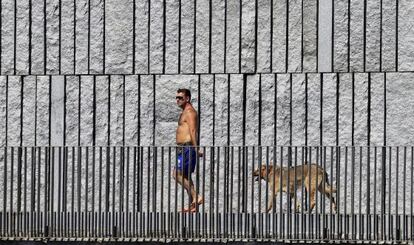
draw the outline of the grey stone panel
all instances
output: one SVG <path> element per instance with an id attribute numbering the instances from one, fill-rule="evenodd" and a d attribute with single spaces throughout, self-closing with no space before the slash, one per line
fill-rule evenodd
<path id="1" fill-rule="evenodd" d="M 19 76 L 9 76 L 8 81 L 8 102 L 7 106 L 8 112 L 7 118 L 8 122 L 7 132 L 8 131 L 7 137 L 8 145 L 13 146 L 19 146 L 21 143 L 20 136 L 21 124 L 20 120 L 21 110 L 21 84 L 22 82 Z"/>
<path id="2" fill-rule="evenodd" d="M 105 58 L 105 69 L 106 73 L 125 74 L 130 74 L 132 71 L 132 43 L 133 37 L 132 33 L 133 27 L 133 14 L 131 10 L 133 9 L 133 0 L 126 0 L 120 3 L 114 0 L 105 1 Z M 155 26 L 151 28 L 151 38 L 152 46 L 158 50 L 157 40 L 160 40 L 159 36 L 152 36 L 157 29 L 157 24 L 159 24 L 156 14 L 161 9 L 152 9 L 151 16 L 151 24 Z M 153 68 L 156 67 L 152 64 Z"/>
<path id="3" fill-rule="evenodd" d="M 290 108 L 290 97 L 291 91 L 290 80 L 290 76 L 285 74 L 278 74 L 277 77 L 277 123 L 276 121 L 277 129 L 277 140 L 276 144 L 282 146 L 286 145 L 290 145 L 290 129 L 291 131 L 290 124 L 291 119 Z"/>
<path id="4" fill-rule="evenodd" d="M 124 127 L 125 123 L 124 114 L 124 106 L 123 102 L 124 96 L 124 86 L 125 84 L 123 79 L 124 77 L 119 75 L 110 76 L 110 107 L 109 109 L 110 125 L 109 131 L 110 135 L 110 145 L 124 145 Z M 147 98 L 150 102 L 153 98 L 151 97 Z"/>
<path id="5" fill-rule="evenodd" d="M 29 12 L 29 1 L 17 1 L 17 9 L 16 18 L 17 18 L 16 22 L 17 26 L 16 35 L 16 74 L 29 74 L 28 70 L 29 61 L 28 63 L 29 49 L 29 23 L 30 19 Z"/>
<path id="6" fill-rule="evenodd" d="M 366 32 L 366 71 L 380 71 L 380 58 L 381 60 L 380 54 L 381 50 L 380 49 L 380 30 L 381 32 L 380 25 L 380 21 L 381 23 L 380 16 L 381 12 L 380 11 L 380 1 L 369 0 L 367 1 Z"/>
<path id="7" fill-rule="evenodd" d="M 243 137 L 242 127 L 243 113 L 243 75 L 235 74 L 230 76 L 230 121 L 230 145 L 241 145 Z"/>
<path id="8" fill-rule="evenodd" d="M 368 141 L 368 125 L 367 121 L 368 109 L 368 73 L 356 73 L 355 76 L 355 89 L 354 91 L 355 95 L 355 99 L 354 124 L 355 130 L 354 141 L 355 145 L 367 145 Z"/>
<path id="9" fill-rule="evenodd" d="M 139 118 L 138 111 L 139 104 L 138 99 L 138 76 L 126 76 L 125 79 L 125 130 L 125 145 L 138 145 L 138 122 Z"/>
<path id="10" fill-rule="evenodd" d="M 23 126 L 22 145 L 27 146 L 31 146 L 35 145 L 35 137 L 36 137 L 34 129 L 36 120 L 35 121 L 36 115 L 36 77 L 34 76 L 23 77 L 23 92 L 22 90 L 23 98 Z"/>
<path id="11" fill-rule="evenodd" d="M 273 15 L 273 50 L 273 72 L 285 72 L 287 68 L 285 64 L 287 63 L 286 56 L 286 27 L 287 23 L 286 18 L 287 20 L 286 6 L 287 0 L 276 0 L 272 3 L 274 4 Z"/>
<path id="12" fill-rule="evenodd" d="M 195 73 L 209 73 L 209 63 L 209 39 L 211 34 L 209 31 L 210 26 L 209 6 L 208 1 L 197 1 L 196 8 L 196 30 L 197 28 L 196 35 L 196 55 L 195 66 L 196 66 Z"/>
<path id="13" fill-rule="evenodd" d="M 165 73 L 179 73 L 178 68 L 179 64 L 178 64 L 180 52 L 179 54 L 179 45 L 178 47 L 180 41 L 178 40 L 179 34 L 179 2 L 176 0 L 172 1 L 167 1 L 166 4 L 166 22 L 165 20 L 166 25 L 165 30 L 166 28 L 165 45 Z"/>
<path id="14" fill-rule="evenodd" d="M 194 48 L 194 39 L 195 41 L 194 32 L 194 17 L 195 13 L 194 9 L 195 5 L 195 1 L 187 0 L 183 0 L 181 3 L 181 38 L 180 40 L 181 44 L 181 48 L 179 52 L 181 62 L 180 64 L 182 73 L 191 73 L 194 71 L 195 67 L 193 58 L 195 49 Z"/>
<path id="15" fill-rule="evenodd" d="M 163 42 L 163 17 L 164 19 L 163 12 L 163 6 L 162 1 L 150 1 L 150 7 L 151 5 L 150 14 L 150 73 L 162 73 L 164 64 L 163 63 L 163 46 L 165 45 Z M 124 51 L 119 53 L 121 54 L 126 52 Z M 114 36 L 115 39 L 119 38 Z"/>
<path id="16" fill-rule="evenodd" d="M 321 92 L 321 79 L 320 74 L 309 74 L 308 77 L 308 136 L 307 134 L 308 141 L 308 145 L 314 146 L 317 145 L 321 145 L 320 125 L 321 121 L 320 120 L 321 106 L 320 102 Z"/>
<path id="17" fill-rule="evenodd" d="M 317 18 L 317 0 L 311 0 L 305 1 L 303 3 L 304 8 L 303 9 L 303 71 L 316 71 L 317 67 L 317 22 L 316 24 Z"/>
<path id="18" fill-rule="evenodd" d="M 259 111 L 259 75 L 254 75 L 252 76 L 246 76 L 247 81 L 246 94 L 246 126 L 245 130 L 246 144 L 244 145 L 259 145 L 259 139 L 260 135 L 258 134 L 259 124 L 260 124 L 258 115 Z"/>
<path id="19" fill-rule="evenodd" d="M 62 14 L 61 39 L 61 70 L 62 74 L 76 74 L 75 68 L 74 43 L 75 43 L 74 32 L 74 1 L 62 1 Z M 34 38 L 31 42 L 35 42 Z M 37 46 L 39 44 L 33 43 Z M 34 55 L 33 58 L 37 58 Z M 92 30 L 96 30 L 95 28 Z M 39 66 L 39 64 L 36 65 Z"/>
<path id="20" fill-rule="evenodd" d="M 412 71 L 412 65 L 414 61 L 413 55 L 414 49 L 414 34 L 412 30 L 413 26 L 412 24 L 414 20 L 414 7 L 411 1 L 402 0 L 398 2 L 399 6 L 398 7 L 398 39 L 399 37 L 398 44 L 398 71 Z"/>
<path id="21" fill-rule="evenodd" d="M 109 107 L 109 95 L 110 91 L 109 82 L 109 76 L 97 76 L 96 79 L 96 122 L 95 127 L 96 135 L 95 144 L 98 146 L 104 146 L 109 145 L 108 134 L 109 121 L 108 117 L 109 117 L 108 113 L 110 108 Z"/>
<path id="22" fill-rule="evenodd" d="M 88 58 L 89 60 L 88 51 L 88 35 L 89 29 L 88 24 L 89 26 L 88 19 L 88 1 L 84 0 L 76 0 L 76 17 L 75 21 L 76 31 L 75 41 L 76 53 L 75 58 L 76 62 L 75 67 L 75 74 L 88 74 Z M 110 51 L 111 50 L 107 49 L 107 55 L 110 56 Z M 107 20 L 110 15 L 109 11 L 107 11 Z M 109 24 L 111 23 L 107 23 L 107 29 Z"/>
<path id="23" fill-rule="evenodd" d="M 240 27 L 239 28 L 240 18 L 240 1 L 228 0 L 227 3 L 227 27 L 226 54 L 225 58 L 226 66 L 226 72 L 233 73 L 239 73 L 239 57 L 240 53 L 239 49 Z"/>
<path id="24" fill-rule="evenodd" d="M 37 119 L 36 126 L 37 124 L 36 132 L 37 136 L 36 137 L 36 145 L 47 145 L 50 143 L 49 134 L 50 123 L 49 122 L 49 108 L 50 104 L 49 101 L 50 81 L 50 77 L 45 76 L 45 77 L 42 76 L 37 78 L 37 102 L 36 106 L 37 112 L 36 111 Z"/>
<path id="25" fill-rule="evenodd" d="M 79 124 L 79 119 L 80 115 L 79 110 L 79 97 L 80 81 L 80 77 L 76 76 L 68 76 L 66 83 L 66 119 L 65 117 L 66 123 L 66 130 L 65 134 L 66 136 L 66 140 L 65 144 L 70 146 L 74 146 L 79 145 L 79 140 L 78 134 L 80 125 Z"/>
<path id="26" fill-rule="evenodd" d="M 387 145 L 412 145 L 413 143 L 412 135 L 413 131 L 413 124 L 411 118 L 413 114 L 413 104 L 414 102 L 412 96 L 414 91 L 413 82 L 412 84 L 413 76 L 411 73 L 391 73 L 387 75 L 387 125 Z"/>
<path id="27" fill-rule="evenodd" d="M 261 91 L 262 95 L 262 119 L 259 125 L 262 127 L 261 138 L 262 145 L 269 146 L 274 145 L 275 139 L 275 121 L 276 117 L 275 113 L 275 94 L 276 84 L 275 79 L 276 75 L 270 74 L 263 74 L 262 77 Z"/>
<path id="28" fill-rule="evenodd" d="M 104 73 L 103 60 L 104 55 L 103 50 L 104 43 L 103 42 L 103 33 L 104 29 L 103 22 L 104 21 L 103 14 L 103 7 L 104 2 L 99 0 L 91 0 L 90 3 L 90 62 L 90 68 L 89 72 L 93 74 L 100 74 Z M 131 44 L 132 46 L 132 39 Z"/>
<path id="29" fill-rule="evenodd" d="M 212 39 L 211 48 L 211 73 L 224 73 L 224 53 L 225 45 L 224 36 L 225 28 L 224 30 L 225 25 L 224 21 L 226 16 L 224 16 L 225 12 L 224 8 L 225 6 L 224 1 L 216 0 L 212 0 L 212 26 L 211 41 Z"/>
<path id="30" fill-rule="evenodd" d="M 84 146 L 88 146 L 93 145 L 93 130 L 95 125 L 93 125 L 93 76 L 81 76 L 80 79 L 80 87 L 81 91 L 80 98 L 80 135 L 81 133 L 80 141 L 80 145 Z"/>
<path id="31" fill-rule="evenodd" d="M 214 109 L 215 105 L 213 102 L 214 86 L 214 79 L 213 75 L 204 75 L 200 77 L 200 107 L 198 111 L 199 113 L 200 141 L 200 145 L 210 146 L 215 145 L 215 140 L 213 128 L 214 124 L 215 113 L 217 113 L 217 109 Z"/>
<path id="32" fill-rule="evenodd" d="M 331 1 L 325 1 L 324 4 L 319 4 L 318 7 L 318 72 L 332 72 L 332 55 L 333 57 L 332 48 L 333 42 L 332 37 L 333 29 L 332 31 L 333 22 L 332 24 L 333 18 L 333 7 Z"/>
<path id="33" fill-rule="evenodd" d="M 340 1 L 335 1 L 334 6 L 333 4 L 334 10 L 334 25 L 333 30 L 334 34 L 333 39 L 334 43 L 333 60 L 334 64 L 333 64 L 335 72 L 344 72 L 348 71 L 348 22 L 349 18 L 348 13 L 348 0 L 342 0 Z"/>
<path id="34" fill-rule="evenodd" d="M 380 73 L 372 73 L 371 76 L 371 91 L 370 89 L 371 96 L 370 115 L 371 113 L 370 128 L 371 130 L 370 145 L 374 145 L 379 146 L 384 145 L 384 122 L 385 118 L 384 111 L 384 74 Z"/>
<path id="35" fill-rule="evenodd" d="M 152 145 L 154 142 L 155 133 L 153 129 L 153 124 L 155 123 L 154 118 L 154 94 L 153 94 L 155 90 L 153 80 L 153 76 L 147 75 L 149 76 L 140 76 L 140 80 L 141 88 L 140 92 L 141 96 L 140 109 L 141 113 L 140 118 L 141 122 L 140 135 L 140 145 L 145 146 Z M 111 141 L 112 144 L 112 138 Z"/>
<path id="36" fill-rule="evenodd" d="M 6 145 L 7 144 L 7 140 L 6 136 L 7 128 L 6 126 L 7 122 L 7 105 L 6 101 L 7 89 L 6 77 L 1 75 L 0 80 L 0 146 L 2 147 Z M 0 157 L 1 159 L 1 154 Z"/>
<path id="37" fill-rule="evenodd" d="M 2 18 L 1 45 L 2 43 L 1 52 L 2 50 L 1 57 L 1 68 L 3 74 L 13 74 L 14 70 L 14 51 L 15 47 L 14 38 L 14 20 L 15 16 L 14 9 L 14 2 L 10 0 L 8 1 L 2 2 Z"/>
<path id="38" fill-rule="evenodd" d="M 242 1 L 242 22 L 241 33 L 242 37 L 241 42 L 242 42 L 241 49 L 241 73 L 252 73 L 256 72 L 256 62 L 255 51 L 257 43 L 255 37 L 255 1 Z"/>
<path id="39" fill-rule="evenodd" d="M 323 145 L 332 146 L 336 144 L 336 103 L 337 91 L 336 93 L 337 85 L 337 75 L 333 73 L 329 73 L 327 74 L 323 74 L 323 78 L 322 83 L 323 86 L 322 91 L 323 96 L 322 97 L 322 128 L 323 128 L 322 143 Z"/>
<path id="40" fill-rule="evenodd" d="M 291 114 L 292 120 L 292 145 L 298 146 L 305 145 L 306 135 L 305 136 L 306 118 L 305 116 L 306 112 L 306 93 L 305 78 L 305 74 L 293 74 L 292 77 L 292 116 Z"/>
<path id="41" fill-rule="evenodd" d="M 55 0 L 48 0 L 46 3 L 46 52 L 47 56 L 46 61 L 46 74 L 59 74 L 59 58 L 60 60 L 59 53 L 59 41 L 60 43 L 59 36 L 59 1 Z M 86 50 L 79 51 L 86 54 Z M 85 32 L 87 36 L 87 29 Z"/>
<path id="42" fill-rule="evenodd" d="M 293 1 L 289 1 L 289 18 L 288 23 L 289 27 L 288 34 L 288 40 L 289 38 L 288 45 L 289 54 L 288 63 L 288 72 L 297 72 L 302 70 L 302 35 L 301 37 L 302 31 L 302 1 L 295 0 Z"/>
<path id="43" fill-rule="evenodd" d="M 136 19 L 135 24 L 136 32 L 136 36 L 134 41 L 136 46 L 135 51 L 135 69 L 136 73 L 149 73 L 149 64 L 148 55 L 149 51 L 148 40 L 149 35 L 148 30 L 148 17 L 149 13 L 148 6 L 148 0 L 136 0 Z"/>
<path id="44" fill-rule="evenodd" d="M 228 75 L 216 75 L 216 79 L 214 91 L 215 97 L 215 133 L 214 131 L 215 139 L 215 144 L 218 145 L 223 146 L 228 144 L 228 133 L 227 129 L 228 123 L 228 115 L 229 111 L 228 104 Z"/>
<path id="45" fill-rule="evenodd" d="M 51 125 L 50 124 L 51 137 L 50 141 L 52 145 L 56 146 L 60 146 L 64 145 L 64 106 L 65 108 L 64 101 L 64 76 L 52 76 L 51 79 Z M 26 81 L 23 82 L 26 83 Z"/>
<path id="46" fill-rule="evenodd" d="M 397 39 L 396 36 L 397 32 L 396 23 L 396 1 L 385 0 L 387 1 L 383 1 L 382 20 L 382 65 L 382 71 L 394 71 L 397 69 L 396 58 L 397 53 L 396 47 L 396 43 Z"/>
<path id="47" fill-rule="evenodd" d="M 364 1 L 351 0 L 351 10 L 350 35 L 350 72 L 363 72 L 364 64 L 364 49 L 363 45 L 364 45 L 363 41 L 364 21 Z"/>
<path id="48" fill-rule="evenodd" d="M 270 31 L 271 25 L 271 9 L 272 11 L 271 1 L 258 1 L 258 24 L 257 22 L 258 30 L 258 40 L 257 47 L 258 51 L 257 66 L 257 72 L 272 72 L 270 61 L 271 57 L 271 29 Z"/>
<path id="49" fill-rule="evenodd" d="M 352 85 L 352 73 L 343 73 L 338 75 L 339 83 L 339 129 L 338 127 L 339 135 L 338 144 L 341 145 L 348 145 L 346 146 L 352 145 L 352 115 L 353 111 L 352 100 L 352 94 L 353 90 Z"/>

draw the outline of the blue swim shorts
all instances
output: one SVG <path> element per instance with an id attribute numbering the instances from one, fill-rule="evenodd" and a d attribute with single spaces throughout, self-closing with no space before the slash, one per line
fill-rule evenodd
<path id="1" fill-rule="evenodd" d="M 180 147 L 178 148 L 177 157 L 177 163 L 176 170 L 182 172 L 184 176 L 188 176 L 190 172 L 191 173 L 194 172 L 197 162 L 197 155 L 196 151 L 194 147 L 184 146 L 186 147 Z"/>

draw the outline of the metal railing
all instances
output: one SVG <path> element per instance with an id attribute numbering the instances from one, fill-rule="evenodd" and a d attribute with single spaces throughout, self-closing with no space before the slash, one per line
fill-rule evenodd
<path id="1" fill-rule="evenodd" d="M 204 204 L 193 206 L 183 186 L 177 183 L 172 176 L 178 163 L 177 156 L 183 150 L 177 146 L 66 147 L 3 147 L 0 152 L 0 235 L 1 239 L 18 238 L 30 239 L 35 238 L 55 239 L 66 238 L 133 238 L 160 239 L 283 240 L 349 240 L 384 241 L 414 241 L 413 188 L 413 147 L 321 146 L 316 147 L 270 146 L 213 146 L 200 148 L 204 156 L 199 158 L 192 177 L 197 195 L 204 197 Z M 272 202 L 270 186 L 291 183 L 284 188 L 277 189 Z M 271 181 L 256 181 L 257 168 L 263 170 L 261 176 Z M 274 163 L 286 171 L 269 171 Z M 192 212 L 181 212 L 188 207 L 193 208 Z M 271 202 L 274 206 L 269 212 L 267 208 Z M 315 193 L 314 209 L 310 208 Z"/>

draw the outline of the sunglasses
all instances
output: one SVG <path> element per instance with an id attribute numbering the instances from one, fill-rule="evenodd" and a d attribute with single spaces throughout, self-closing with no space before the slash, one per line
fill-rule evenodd
<path id="1" fill-rule="evenodd" d="M 184 99 L 183 96 L 176 96 L 176 100 L 183 100 Z"/>

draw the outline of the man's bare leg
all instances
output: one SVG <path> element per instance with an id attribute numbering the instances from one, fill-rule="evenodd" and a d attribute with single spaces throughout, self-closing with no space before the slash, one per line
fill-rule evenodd
<path id="1" fill-rule="evenodd" d="M 191 197 L 192 203 L 191 201 L 190 208 L 188 209 L 183 209 L 186 211 L 190 211 L 195 212 L 196 210 L 196 206 L 202 204 L 203 204 L 204 201 L 202 196 L 200 194 L 197 200 L 197 194 L 195 190 L 193 182 L 190 180 L 179 171 L 174 170 L 173 175 L 174 179 L 180 184 L 182 185 L 187 192 Z"/>

